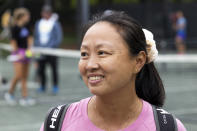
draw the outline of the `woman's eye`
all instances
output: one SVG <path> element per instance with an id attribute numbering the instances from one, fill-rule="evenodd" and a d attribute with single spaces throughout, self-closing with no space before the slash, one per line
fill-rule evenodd
<path id="1" fill-rule="evenodd" d="M 87 53 L 85 52 L 81 52 L 81 57 L 86 57 L 87 55 Z"/>
<path id="2" fill-rule="evenodd" d="M 102 55 L 107 54 L 103 51 L 99 51 L 98 54 L 98 55 Z"/>

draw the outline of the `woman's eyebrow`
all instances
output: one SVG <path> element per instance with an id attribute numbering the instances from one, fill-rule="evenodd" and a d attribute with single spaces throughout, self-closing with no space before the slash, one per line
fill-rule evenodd
<path id="1" fill-rule="evenodd" d="M 87 45 L 81 45 L 81 49 L 89 49 Z"/>
<path id="2" fill-rule="evenodd" d="M 112 48 L 113 46 L 105 42 L 101 42 L 94 45 L 97 45 L 95 47 L 97 48 L 108 47 Z M 81 47 L 81 49 L 89 49 L 89 46 L 85 44 L 82 44 Z"/>
<path id="3" fill-rule="evenodd" d="M 98 43 L 96 46 L 96 48 L 107 47 L 108 47 L 112 48 L 113 46 L 105 42 L 100 42 L 102 43 Z"/>

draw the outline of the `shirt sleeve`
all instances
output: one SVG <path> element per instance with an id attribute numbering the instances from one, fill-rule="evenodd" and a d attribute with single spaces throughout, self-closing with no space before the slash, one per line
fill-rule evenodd
<path id="1" fill-rule="evenodd" d="M 61 44 L 62 39 L 63 35 L 62 37 L 63 33 L 62 35 L 62 30 L 61 26 L 59 22 L 56 22 L 54 26 L 53 34 L 54 34 L 55 39 L 51 40 L 48 45 L 48 47 L 56 48 L 59 47 L 60 43 Z"/>
<path id="2" fill-rule="evenodd" d="M 178 119 L 176 119 L 178 131 L 187 131 L 182 122 Z"/>
<path id="3" fill-rule="evenodd" d="M 34 39 L 34 45 L 35 47 L 39 47 L 40 46 L 39 35 L 38 31 L 39 21 L 37 21 L 34 28 L 34 35 L 33 33 Z"/>

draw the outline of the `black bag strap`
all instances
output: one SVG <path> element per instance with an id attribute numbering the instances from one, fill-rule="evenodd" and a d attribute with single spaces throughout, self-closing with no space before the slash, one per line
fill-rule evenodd
<path id="1" fill-rule="evenodd" d="M 155 107 L 157 106 L 152 105 L 154 116 L 156 126 L 156 130 L 159 131 L 178 131 L 177 124 L 175 117 L 171 114 L 166 111 L 160 107 Z"/>
<path id="2" fill-rule="evenodd" d="M 61 131 L 62 126 L 65 115 L 70 104 L 66 104 L 64 105 L 60 105 L 56 107 L 51 108 L 48 113 L 45 119 L 44 126 L 44 131 Z"/>

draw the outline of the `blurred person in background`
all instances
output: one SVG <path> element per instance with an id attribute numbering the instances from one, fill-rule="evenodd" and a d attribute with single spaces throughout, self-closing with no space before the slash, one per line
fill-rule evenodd
<path id="1" fill-rule="evenodd" d="M 30 20 L 30 15 L 29 11 L 25 8 L 18 8 L 14 10 L 13 17 L 11 33 L 11 41 L 10 41 L 12 48 L 12 55 L 14 55 L 18 57 L 18 60 L 17 60 L 13 62 L 14 70 L 14 78 L 12 79 L 10 88 L 8 92 L 6 93 L 5 94 L 5 100 L 10 104 L 16 104 L 16 101 L 14 97 L 14 93 L 16 86 L 19 81 L 21 81 L 21 87 L 22 95 L 22 99 L 19 100 L 19 104 L 23 105 L 21 106 L 31 105 L 35 104 L 35 100 L 28 97 L 27 81 L 28 77 L 29 63 L 30 62 L 26 55 L 25 56 L 26 51 L 30 49 L 32 44 L 32 38 L 30 35 L 30 31 L 27 25 Z"/>
<path id="2" fill-rule="evenodd" d="M 55 107 L 49 114 L 54 115 L 47 120 L 40 130 L 40 131 L 44 131 L 44 127 L 48 129 L 56 128 L 56 127 L 62 131 L 74 131 L 78 130 L 83 131 L 119 131 L 117 130 L 126 131 L 154 131 L 159 130 L 154 119 L 153 106 L 163 106 L 165 97 L 165 92 L 162 81 L 154 65 L 154 61 L 158 55 L 155 42 L 153 38 L 153 34 L 149 31 L 143 28 L 133 19 L 123 12 L 118 12 L 112 11 L 110 14 L 98 15 L 90 22 L 85 30 L 81 46 L 81 57 L 78 64 L 79 70 L 84 82 L 93 96 L 74 103 L 70 104 L 67 110 L 66 114 L 64 114 L 66 110 L 63 110 L 63 114 L 60 113 L 62 106 Z M 182 123 L 177 119 L 167 122 L 170 123 L 175 121 L 177 124 L 178 131 L 186 131 Z M 58 120 L 56 119 L 62 114 L 61 127 L 57 127 Z M 174 130 L 175 128 L 169 126 L 168 130 Z"/>
<path id="3" fill-rule="evenodd" d="M 52 48 L 58 48 L 62 40 L 62 30 L 59 22 L 58 21 L 58 15 L 52 11 L 52 7 L 48 5 L 44 5 L 46 6 L 43 6 L 41 13 L 42 18 L 36 23 L 34 33 L 34 45 L 35 47 Z M 58 85 L 58 59 L 56 56 L 46 55 L 41 55 L 37 62 L 38 62 L 38 71 L 39 77 L 41 84 L 39 90 L 38 88 L 38 92 L 45 92 L 46 88 L 46 82 L 47 78 L 45 72 L 46 74 L 46 65 L 48 64 L 50 65 L 52 69 L 53 85 L 52 92 L 53 94 L 57 94 L 59 90 Z"/>
<path id="4" fill-rule="evenodd" d="M 0 40 L 8 38 L 10 38 L 10 30 L 11 16 L 11 12 L 8 8 L 8 10 L 6 10 L 3 14 L 1 18 L 1 24 L 3 29 L 0 35 Z"/>
<path id="5" fill-rule="evenodd" d="M 185 44 L 186 37 L 186 33 L 187 21 L 185 17 L 184 16 L 183 12 L 181 11 L 177 11 L 176 14 L 176 23 L 174 24 L 174 28 L 176 32 L 175 40 L 175 44 L 178 52 L 178 54 L 184 54 L 186 50 L 186 44 L 185 46 L 186 42 Z"/>

